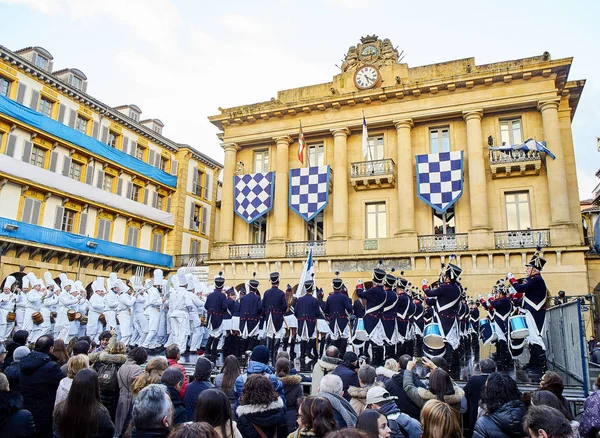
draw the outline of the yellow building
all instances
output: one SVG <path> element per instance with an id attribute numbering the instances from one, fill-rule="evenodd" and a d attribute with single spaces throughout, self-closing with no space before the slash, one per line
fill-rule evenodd
<path id="1" fill-rule="evenodd" d="M 340 72 L 328 82 L 281 91 L 272 100 L 225 109 L 208 119 L 220 129 L 225 158 L 221 208 L 210 264 L 212 274 L 222 269 L 232 286 L 244 282 L 255 272 L 266 286 L 269 271 L 280 270 L 283 284 L 297 285 L 310 244 L 313 249 L 317 285 L 328 291 L 335 271 L 339 270 L 351 291 L 357 279 L 370 280 L 370 273 L 381 257 L 387 266 L 406 271 L 405 276 L 418 286 L 423 278 L 434 280 L 452 253 L 463 268 L 462 279 L 470 294 L 487 294 L 497 279 L 512 271 L 516 277 L 524 276 L 524 266 L 540 243 L 547 263 L 543 273 L 552 294 L 562 289 L 574 294 L 587 290 L 586 270 L 571 125 L 585 81 L 568 81 L 572 58 L 552 60 L 550 54 L 483 65 L 470 58 L 417 67 L 402 63 L 390 40 L 368 35 L 349 49 Z M 417 183 L 416 156 L 462 151 L 462 196 L 442 213 L 419 198 L 423 175 Z M 290 172 L 309 166 L 331 166 L 328 202 L 323 211 L 308 221 L 290 208 Z M 269 212 L 250 223 L 234 211 L 239 202 L 233 181 L 258 172 L 275 176 Z M 502 151 L 487 148 L 522 144 L 529 138 L 545 143 L 556 159 L 540 151 Z M 302 164 L 297 156 L 300 124 L 307 144 Z M 363 113 L 368 127 L 368 146 L 363 152 Z"/>
<path id="2" fill-rule="evenodd" d="M 163 123 L 157 119 L 142 119 L 140 108 L 135 105 L 111 107 L 87 94 L 87 76 L 78 69 L 53 70 L 53 56 L 42 47 L 31 47 L 14 52 L 0 46 L 0 216 L 1 274 L 3 278 L 10 274 L 32 270 L 39 278 L 45 270 L 57 275 L 63 272 L 88 284 L 93 278 L 115 272 L 124 277 L 133 275 L 137 267 L 171 269 L 175 255 L 208 251 L 214 221 L 216 180 L 223 166 L 189 146 L 178 144 L 162 135 Z M 190 230 L 190 223 L 185 221 L 183 205 L 194 190 L 198 194 L 195 205 L 200 225 Z M 202 191 L 191 187 L 194 172 L 202 175 Z"/>

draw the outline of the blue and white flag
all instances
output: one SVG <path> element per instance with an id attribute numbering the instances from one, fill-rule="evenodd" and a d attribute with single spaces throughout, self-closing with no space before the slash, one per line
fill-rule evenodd
<path id="1" fill-rule="evenodd" d="M 295 296 L 299 298 L 306 294 L 304 283 L 312 278 L 314 280 L 313 250 L 312 245 L 311 244 L 304 266 L 300 279 L 298 287 Z"/>
<path id="2" fill-rule="evenodd" d="M 234 175 L 234 210 L 246 223 L 251 223 L 271 210 L 273 205 L 274 181 L 274 172 L 247 174 L 239 176 Z"/>
<path id="3" fill-rule="evenodd" d="M 532 138 L 528 138 L 523 144 L 516 145 L 512 145 L 496 146 L 489 147 L 490 150 L 495 150 L 507 152 L 507 151 L 516 150 L 525 151 L 525 152 L 533 150 L 540 152 L 544 152 L 553 159 L 557 158 L 550 150 L 546 148 L 546 141 L 538 142 Z"/>
<path id="4" fill-rule="evenodd" d="M 306 221 L 310 221 L 327 206 L 328 202 L 330 179 L 330 166 L 311 166 L 313 167 L 291 169 L 290 173 L 289 204 L 290 208 L 299 215 Z"/>
<path id="5" fill-rule="evenodd" d="M 416 169 L 418 197 L 433 208 L 440 213 L 444 213 L 459 199 L 463 192 L 463 151 L 454 151 L 420 155 L 416 155 Z"/>

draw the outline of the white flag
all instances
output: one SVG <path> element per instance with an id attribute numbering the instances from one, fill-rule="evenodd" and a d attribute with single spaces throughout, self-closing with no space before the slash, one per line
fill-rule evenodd
<path id="1" fill-rule="evenodd" d="M 365 116 L 363 114 L 363 119 L 362 140 L 362 153 L 365 160 L 368 160 L 369 153 L 368 134 L 366 120 Z"/>
<path id="2" fill-rule="evenodd" d="M 305 262 L 304 266 L 296 293 L 296 297 L 303 297 L 306 293 L 304 283 L 312 278 L 314 279 L 313 274 L 314 274 L 313 257 L 312 245 L 311 244 L 307 258 Z"/>

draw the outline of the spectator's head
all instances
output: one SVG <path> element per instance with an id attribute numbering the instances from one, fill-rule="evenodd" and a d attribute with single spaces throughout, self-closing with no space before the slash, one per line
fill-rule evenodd
<path id="1" fill-rule="evenodd" d="M 125 354 L 126 352 L 126 346 L 122 341 L 121 343 L 120 341 L 115 343 L 108 353 L 113 354 Z"/>
<path id="2" fill-rule="evenodd" d="M 54 339 L 52 335 L 44 335 L 37 339 L 34 349 L 35 351 L 47 354 L 51 353 L 53 350 L 54 343 Z"/>
<path id="3" fill-rule="evenodd" d="M 103 331 L 99 336 L 99 340 L 100 346 L 103 350 L 104 349 L 108 346 L 111 336 L 112 336 L 110 331 Z"/>
<path id="4" fill-rule="evenodd" d="M 150 384 L 139 392 L 133 403 L 132 418 L 132 422 L 135 428 L 139 430 L 156 429 L 170 429 L 173 424 L 173 407 L 164 385 L 154 384 Z"/>
<path id="5" fill-rule="evenodd" d="M 532 406 L 549 406 L 554 408 L 560 411 L 569 421 L 573 421 L 574 419 L 571 413 L 567 408 L 563 402 L 556 397 L 556 395 L 549 391 L 545 390 L 535 390 L 530 395 L 530 402 Z"/>
<path id="6" fill-rule="evenodd" d="M 201 392 L 197 399 L 194 416 L 194 422 L 206 422 L 216 429 L 220 429 L 222 437 L 227 437 L 226 428 L 229 424 L 229 430 L 233 430 L 233 416 L 230 403 L 228 397 L 224 392 L 217 389 L 208 389 Z"/>
<path id="7" fill-rule="evenodd" d="M 359 429 L 352 427 L 348 427 L 346 428 L 328 433 L 324 438 L 369 438 L 369 435 L 365 432 Z"/>
<path id="8" fill-rule="evenodd" d="M 181 356 L 180 354 L 180 350 L 177 344 L 172 344 L 166 347 L 166 358 L 178 361 L 179 360 Z"/>
<path id="9" fill-rule="evenodd" d="M 547 371 L 542 377 L 540 381 L 540 389 L 551 391 L 553 393 L 558 397 L 562 397 L 564 386 L 563 381 L 561 377 L 558 373 L 551 371 Z"/>
<path id="10" fill-rule="evenodd" d="M 90 343 L 84 340 L 78 340 L 73 346 L 72 353 L 73 355 L 77 355 L 82 354 L 87 355 L 89 351 L 90 347 Z"/>
<path id="11" fill-rule="evenodd" d="M 337 426 L 332 405 L 330 401 L 323 397 L 305 397 L 301 399 L 298 411 L 297 423 L 300 428 L 312 429 L 315 435 L 319 437 L 323 437 L 328 433 L 335 430 Z"/>
<path id="12" fill-rule="evenodd" d="M 337 395 L 343 395 L 343 384 L 342 380 L 339 376 L 332 374 L 326 374 L 321 380 L 319 387 L 319 392 L 325 393 L 329 393 Z"/>
<path id="13" fill-rule="evenodd" d="M 358 360 L 358 356 L 353 352 L 350 351 L 345 353 L 343 357 L 342 364 L 351 369 L 356 371 L 358 369 L 359 365 Z"/>
<path id="14" fill-rule="evenodd" d="M 530 406 L 526 415 L 523 421 L 524 432 L 532 438 L 566 438 L 572 436 L 573 431 L 569 422 L 559 410 L 548 406 Z"/>
<path id="15" fill-rule="evenodd" d="M 14 333 L 13 338 L 13 342 L 14 342 L 19 345 L 24 346 L 27 344 L 29 333 L 27 330 L 19 330 Z"/>
<path id="16" fill-rule="evenodd" d="M 196 422 L 192 423 L 185 423 L 178 426 L 169 436 L 169 438 L 219 438 L 219 434 L 215 430 L 215 428 L 206 422 Z"/>
<path id="17" fill-rule="evenodd" d="M 278 394 L 274 389 L 268 377 L 261 374 L 254 374 L 249 376 L 245 383 L 240 401 L 240 405 L 255 405 L 268 406 L 273 402 L 278 400 Z"/>
<path id="18" fill-rule="evenodd" d="M 448 363 L 444 358 L 440 356 L 436 356 L 431 359 L 431 363 L 432 362 L 439 368 L 445 371 L 448 373 L 450 372 L 450 368 Z"/>
<path id="19" fill-rule="evenodd" d="M 238 359 L 235 355 L 229 355 L 225 360 L 222 370 L 223 374 L 223 378 L 221 386 L 221 390 L 228 394 L 234 389 L 236 379 L 240 376 L 241 370 Z"/>
<path id="20" fill-rule="evenodd" d="M 204 357 L 199 357 L 197 361 L 195 366 L 194 379 L 198 381 L 209 381 L 211 373 L 214 367 L 213 363 L 208 359 Z"/>
<path id="21" fill-rule="evenodd" d="M 83 354 L 79 354 L 72 357 L 68 360 L 67 365 L 67 377 L 73 379 L 79 371 L 89 368 L 89 360 L 88 356 Z"/>
<path id="22" fill-rule="evenodd" d="M 148 354 L 145 348 L 141 347 L 136 347 L 131 350 L 128 354 L 128 358 L 134 362 L 138 365 L 141 365 L 146 362 L 147 358 L 148 358 Z"/>
<path id="23" fill-rule="evenodd" d="M 460 423 L 459 413 L 447 404 L 438 400 L 429 400 L 424 406 L 421 412 L 421 424 L 423 429 L 421 438 L 462 438 Z"/>
<path id="24" fill-rule="evenodd" d="M 401 370 L 406 370 L 407 366 L 407 365 L 412 359 L 411 355 L 405 354 L 399 358 L 399 366 Z"/>
<path id="25" fill-rule="evenodd" d="M 398 372 L 399 370 L 399 366 L 398 362 L 394 359 L 387 359 L 385 363 L 384 368 L 385 368 L 394 372 Z"/>
<path id="26" fill-rule="evenodd" d="M 374 385 L 377 376 L 375 368 L 369 365 L 364 365 L 359 368 L 358 373 L 359 382 L 362 387 Z"/>
<path id="27" fill-rule="evenodd" d="M 480 368 L 482 374 L 490 374 L 496 371 L 496 365 L 495 361 L 489 358 L 484 358 L 486 359 L 481 360 L 479 364 Z"/>
<path id="28" fill-rule="evenodd" d="M 0 392 L 9 392 L 10 390 L 9 383 L 7 378 L 4 373 L 0 373 Z"/>
<path id="29" fill-rule="evenodd" d="M 64 364 L 69 360 L 69 355 L 63 340 L 59 338 L 54 341 L 52 353 L 58 359 L 57 363 L 62 366 Z"/>
<path id="30" fill-rule="evenodd" d="M 151 384 L 154 384 L 159 382 L 163 372 L 169 367 L 167 361 L 164 357 L 158 356 L 151 359 L 148 363 L 143 373 L 140 374 L 133 382 L 131 386 L 132 393 L 135 397 L 142 389 Z"/>
<path id="31" fill-rule="evenodd" d="M 90 349 L 92 345 L 92 341 L 91 337 L 87 336 L 82 336 L 78 338 L 78 341 L 86 341 L 90 345 Z"/>
<path id="32" fill-rule="evenodd" d="M 276 360 L 278 360 L 282 358 L 289 360 L 290 360 L 290 354 L 286 351 L 281 351 L 277 353 Z"/>
<path id="33" fill-rule="evenodd" d="M 270 351 L 266 346 L 262 345 L 258 345 L 252 350 L 251 359 L 252 361 L 261 363 L 266 365 L 269 361 L 270 357 Z"/>
<path id="34" fill-rule="evenodd" d="M 449 374 L 444 370 L 440 368 L 436 368 L 430 373 L 429 380 L 429 390 L 436 396 L 438 400 L 443 402 L 446 394 L 453 394 L 453 386 L 452 381 Z"/>
<path id="35" fill-rule="evenodd" d="M 291 368 L 291 363 L 288 359 L 283 358 L 279 359 L 278 359 L 275 366 L 275 370 L 277 377 L 283 377 L 287 376 L 290 372 Z"/>
<path id="36" fill-rule="evenodd" d="M 331 346 L 327 348 L 325 355 L 330 358 L 335 358 L 339 359 L 342 357 L 338 348 L 334 346 Z"/>
<path id="37" fill-rule="evenodd" d="M 481 400 L 485 407 L 488 414 L 494 413 L 494 412 L 507 403 L 514 400 L 519 400 L 521 395 L 516 383 L 509 375 L 496 372 L 493 372 L 488 378 L 481 394 Z"/>
<path id="38" fill-rule="evenodd" d="M 364 431 L 368 434 L 370 438 L 388 438 L 391 434 L 391 430 L 388 425 L 387 417 L 383 414 L 375 410 L 366 409 L 362 412 L 357 419 L 356 428 Z"/>
<path id="39" fill-rule="evenodd" d="M 161 377 L 161 382 L 166 385 L 171 386 L 175 388 L 180 391 L 184 381 L 185 377 L 182 371 L 178 368 L 171 366 L 164 371 Z"/>
<path id="40" fill-rule="evenodd" d="M 374 386 L 368 390 L 365 403 L 367 408 L 372 409 L 380 409 L 384 405 L 391 402 L 394 403 L 394 400 L 398 397 L 391 396 L 385 387 L 379 386 Z"/>
<path id="41" fill-rule="evenodd" d="M 20 346 L 15 349 L 13 353 L 13 362 L 18 363 L 20 362 L 23 357 L 27 356 L 30 352 L 29 348 L 25 346 Z"/>

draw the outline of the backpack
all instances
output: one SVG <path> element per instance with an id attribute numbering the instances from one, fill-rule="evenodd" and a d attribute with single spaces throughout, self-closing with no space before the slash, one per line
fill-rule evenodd
<path id="1" fill-rule="evenodd" d="M 118 369 L 117 364 L 111 362 L 99 363 L 97 367 L 98 376 L 99 388 L 101 392 L 113 392 L 119 389 L 117 376 L 118 374 Z"/>

